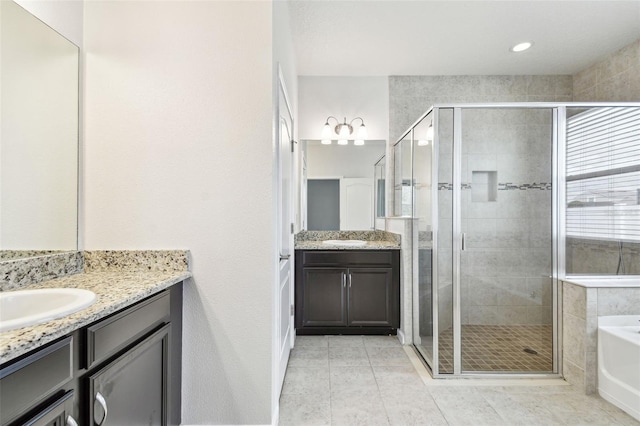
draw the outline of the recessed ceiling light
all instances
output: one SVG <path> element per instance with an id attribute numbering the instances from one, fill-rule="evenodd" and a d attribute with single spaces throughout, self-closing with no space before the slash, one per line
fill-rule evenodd
<path id="1" fill-rule="evenodd" d="M 523 42 L 518 44 L 517 44 L 510 49 L 513 52 L 521 52 L 526 50 L 532 47 L 534 43 L 530 42 Z"/>

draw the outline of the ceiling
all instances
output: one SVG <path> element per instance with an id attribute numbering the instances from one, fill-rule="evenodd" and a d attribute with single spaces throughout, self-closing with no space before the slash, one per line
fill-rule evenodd
<path id="1" fill-rule="evenodd" d="M 585 68 L 612 52 L 640 38 L 640 0 L 616 1 L 612 0 L 596 1 L 566 0 L 562 1 L 489 1 L 371 0 L 349 1 L 325 0 L 289 0 L 292 33 L 299 75 L 318 76 L 451 75 L 483 75 L 572 74 Z M 515 43 L 529 40 L 535 45 L 527 51 L 518 54 L 508 51 Z"/>

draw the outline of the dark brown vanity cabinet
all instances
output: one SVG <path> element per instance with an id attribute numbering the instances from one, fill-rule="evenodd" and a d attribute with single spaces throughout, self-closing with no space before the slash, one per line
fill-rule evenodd
<path id="1" fill-rule="evenodd" d="M 92 398 L 94 402 L 89 405 L 89 418 L 97 425 L 107 424 L 122 425 L 167 425 L 167 410 L 168 352 L 170 325 L 167 324 L 117 359 L 89 375 L 88 379 L 88 393 Z"/>
<path id="2" fill-rule="evenodd" d="M 399 324 L 399 250 L 338 250 L 332 251 L 296 250 L 296 334 L 395 334 Z"/>
<path id="3" fill-rule="evenodd" d="M 74 332 L 70 335 L 2 366 L 0 370 L 0 416 L 2 425 L 74 426 L 85 425 L 180 425 L 182 283 L 170 288 Z"/>

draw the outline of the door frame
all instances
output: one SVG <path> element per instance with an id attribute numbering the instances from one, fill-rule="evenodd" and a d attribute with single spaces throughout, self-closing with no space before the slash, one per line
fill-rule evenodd
<path id="1" fill-rule="evenodd" d="M 289 152 L 291 163 L 289 179 L 291 183 L 289 187 L 289 213 L 290 223 L 293 224 L 294 219 L 293 184 L 295 157 L 297 151 L 295 147 L 295 119 L 289 98 L 282 69 L 278 62 L 277 67 L 277 75 L 274 80 L 273 108 L 274 112 L 273 121 L 273 183 L 274 191 L 273 208 L 274 240 L 273 261 L 274 267 L 272 299 L 272 403 L 272 423 L 277 421 L 279 417 L 279 402 L 286 366 L 283 372 L 281 366 L 281 335 L 282 311 L 280 289 L 281 279 L 281 252 L 282 226 L 290 227 L 290 224 L 282 225 L 280 219 L 280 214 L 282 207 L 280 192 L 281 178 L 280 174 L 281 150 L 280 142 L 281 134 L 281 111 L 285 111 L 291 119 L 290 142 L 292 147 Z M 293 228 L 289 234 L 289 244 L 290 250 L 288 262 L 289 266 L 289 305 L 294 307 L 294 261 Z M 287 308 L 290 334 L 289 343 L 289 351 L 293 348 L 295 340 L 295 331 L 294 316 L 292 310 Z M 285 104 L 281 106 L 280 95 L 281 90 Z"/>

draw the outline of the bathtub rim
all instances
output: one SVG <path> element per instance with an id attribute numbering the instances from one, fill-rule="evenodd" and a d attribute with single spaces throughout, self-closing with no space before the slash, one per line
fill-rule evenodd
<path id="1" fill-rule="evenodd" d="M 625 276 L 617 275 L 571 275 L 560 279 L 560 281 L 587 288 L 640 288 L 640 275 L 623 275 Z"/>

